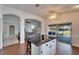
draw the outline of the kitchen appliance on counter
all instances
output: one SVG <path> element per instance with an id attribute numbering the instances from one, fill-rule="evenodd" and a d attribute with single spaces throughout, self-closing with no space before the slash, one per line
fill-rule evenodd
<path id="1" fill-rule="evenodd" d="M 48 33 L 48 37 L 57 37 L 57 36 L 56 32 L 50 31 Z"/>

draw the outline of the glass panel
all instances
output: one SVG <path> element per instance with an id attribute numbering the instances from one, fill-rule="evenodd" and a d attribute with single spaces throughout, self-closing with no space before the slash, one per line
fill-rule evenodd
<path id="1" fill-rule="evenodd" d="M 71 23 L 67 23 L 65 24 L 54 24 L 50 26 L 49 27 L 48 35 L 52 35 L 52 36 L 56 35 L 58 40 L 66 43 L 71 44 L 72 35 L 71 37 L 72 33 L 72 30 L 71 32 L 72 28 L 72 24 Z"/>

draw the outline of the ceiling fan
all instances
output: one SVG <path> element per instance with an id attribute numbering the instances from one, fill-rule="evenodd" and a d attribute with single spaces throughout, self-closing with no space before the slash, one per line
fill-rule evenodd
<path id="1" fill-rule="evenodd" d="M 51 19 L 55 19 L 56 18 L 58 13 L 54 10 L 50 10 L 49 13 L 49 14 L 48 18 Z M 40 4 L 35 4 L 35 7 L 40 7 Z"/>
<path id="2" fill-rule="evenodd" d="M 35 7 L 39 7 L 40 5 L 39 4 L 35 4 Z"/>

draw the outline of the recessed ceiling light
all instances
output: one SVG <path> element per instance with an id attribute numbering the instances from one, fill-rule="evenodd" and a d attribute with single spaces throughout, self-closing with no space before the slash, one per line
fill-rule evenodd
<path id="1" fill-rule="evenodd" d="M 79 8 L 79 5 L 75 5 L 77 6 L 74 6 L 74 8 Z"/>

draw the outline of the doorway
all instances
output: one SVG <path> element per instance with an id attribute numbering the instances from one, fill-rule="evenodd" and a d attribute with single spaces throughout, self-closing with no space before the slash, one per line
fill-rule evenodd
<path id="1" fill-rule="evenodd" d="M 17 40 L 17 36 L 20 31 L 20 18 L 17 16 L 13 14 L 7 14 L 3 15 L 3 45 L 4 47 L 10 45 L 14 44 L 19 43 L 18 38 Z"/>
<path id="2" fill-rule="evenodd" d="M 58 26 L 58 36 L 57 34 L 58 38 L 58 41 L 65 42 L 63 43 L 71 44 L 72 38 L 72 27 L 71 23 L 67 23 L 69 24 L 62 24 Z"/>
<path id="3" fill-rule="evenodd" d="M 25 19 L 25 36 L 27 44 L 27 47 L 26 54 L 30 55 L 29 54 L 31 55 L 31 52 L 33 55 L 32 50 L 33 48 L 33 44 L 37 43 L 41 40 L 39 40 L 41 32 L 41 22 L 33 19 Z M 29 37 L 30 37 L 30 39 L 26 38 Z M 31 42 L 32 42 L 32 43 L 31 44 Z"/>
<path id="4" fill-rule="evenodd" d="M 25 22 L 25 32 L 34 32 L 41 33 L 41 22 L 33 19 L 26 19 Z"/>

